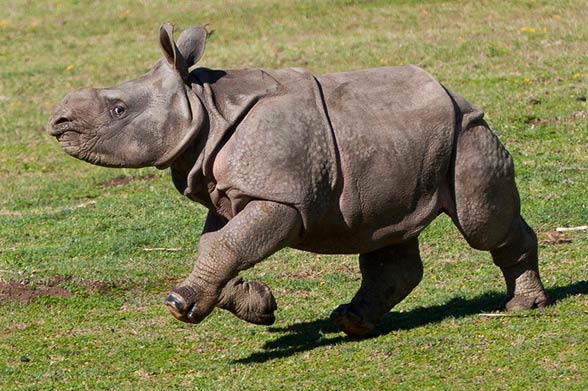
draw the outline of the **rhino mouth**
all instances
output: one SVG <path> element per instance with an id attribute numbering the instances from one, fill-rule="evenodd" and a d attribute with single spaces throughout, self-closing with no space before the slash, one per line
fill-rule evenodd
<path id="1" fill-rule="evenodd" d="M 63 150 L 69 154 L 77 157 L 79 153 L 80 147 L 80 133 L 74 130 L 67 130 L 55 136 L 60 145 L 63 149 Z"/>
<path id="2" fill-rule="evenodd" d="M 71 129 L 64 130 L 55 135 L 55 137 L 59 144 L 68 154 L 76 156 L 79 154 L 79 150 L 81 146 L 82 139 L 81 138 L 82 134 L 77 129 L 73 129 L 69 128 Z"/>
<path id="3" fill-rule="evenodd" d="M 78 149 L 79 139 L 79 133 L 72 131 L 68 131 L 56 136 L 56 138 L 59 144 L 67 153 L 71 154 Z"/>
<path id="4" fill-rule="evenodd" d="M 55 136 L 58 142 L 67 141 L 71 141 L 72 137 L 78 137 L 82 133 L 77 130 L 73 129 L 70 129 L 63 131 L 56 135 Z"/>
<path id="5" fill-rule="evenodd" d="M 100 163 L 98 154 L 94 150 L 95 145 L 96 143 L 94 138 L 87 134 L 80 131 L 80 130 L 69 125 L 68 127 L 59 127 L 58 130 L 52 133 L 55 137 L 63 151 L 69 155 L 78 159 L 94 164 L 98 164 Z"/>
<path id="6" fill-rule="evenodd" d="M 82 133 L 78 128 L 76 128 L 72 121 L 66 119 L 62 117 L 50 122 L 48 128 L 48 133 L 56 138 L 62 147 L 71 147 L 78 142 L 80 137 Z"/>

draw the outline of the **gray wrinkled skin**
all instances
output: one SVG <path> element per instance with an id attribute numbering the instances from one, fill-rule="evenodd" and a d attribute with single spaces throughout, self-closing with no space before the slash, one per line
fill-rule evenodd
<path id="1" fill-rule="evenodd" d="M 363 283 L 351 301 L 334 310 L 330 318 L 349 336 L 371 335 L 384 314 L 411 292 L 423 275 L 417 235 L 440 213 L 447 213 L 473 248 L 489 251 L 503 273 L 507 287 L 509 311 L 547 306 L 548 300 L 539 277 L 536 235 L 521 217 L 512 159 L 484 120 L 483 113 L 447 89 L 426 72 L 414 66 L 377 68 L 315 77 L 301 68 L 270 71 L 258 69 L 234 70 L 194 69 L 204 50 L 207 33 L 203 27 L 188 28 L 174 43 L 172 25 L 166 24 L 160 28 L 160 43 L 165 57 L 146 76 L 106 89 L 81 89 L 66 96 L 50 119 L 48 130 L 70 155 L 94 164 L 115 167 L 170 167 L 174 184 L 181 193 L 209 209 L 192 274 L 172 290 L 166 302 L 173 316 L 185 322 L 199 323 L 217 306 L 230 311 L 240 318 L 256 324 L 273 324 L 276 302 L 268 286 L 258 281 L 245 282 L 238 274 L 286 246 L 319 253 L 358 253 Z"/>

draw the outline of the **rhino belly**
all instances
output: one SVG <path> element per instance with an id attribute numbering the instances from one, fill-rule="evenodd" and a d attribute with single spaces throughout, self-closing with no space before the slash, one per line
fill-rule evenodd
<path id="1" fill-rule="evenodd" d="M 448 171 L 453 148 L 455 121 L 454 107 L 444 88 L 427 73 L 415 67 L 381 68 L 323 76 L 319 78 L 338 150 L 339 179 L 333 195 L 332 205 L 319 224 L 309 228 L 298 248 L 321 253 L 361 253 L 406 240 L 416 235 L 439 214 L 442 199 L 446 196 Z"/>
<path id="2" fill-rule="evenodd" d="M 442 178 L 426 186 L 408 175 L 401 175 L 389 166 L 385 168 L 378 165 L 366 167 L 373 170 L 362 171 L 363 175 L 347 180 L 340 191 L 338 199 L 334 202 L 332 207 L 319 223 L 307 229 L 302 241 L 295 248 L 319 253 L 365 253 L 388 245 L 401 243 L 419 234 L 440 212 L 444 193 L 448 187 Z"/>

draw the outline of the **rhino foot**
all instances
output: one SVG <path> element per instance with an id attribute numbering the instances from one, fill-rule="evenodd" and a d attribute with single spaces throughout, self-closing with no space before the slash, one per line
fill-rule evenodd
<path id="1" fill-rule="evenodd" d="M 546 294 L 542 291 L 537 293 L 536 295 L 526 296 L 528 295 L 516 295 L 509 300 L 508 301 L 505 306 L 507 311 L 516 311 L 527 310 L 537 308 L 543 308 L 549 305 L 549 300 Z"/>
<path id="2" fill-rule="evenodd" d="M 253 324 L 262 325 L 272 325 L 275 321 L 275 317 L 274 312 L 277 308 L 276 301 L 269 287 L 264 283 L 257 281 L 245 281 L 240 277 L 235 277 L 226 285 L 222 292 L 218 303 L 218 307 L 229 311 L 239 318 Z"/>
<path id="3" fill-rule="evenodd" d="M 172 290 L 166 299 L 165 303 L 172 315 L 179 320 L 188 323 L 199 323 L 211 312 L 215 305 L 207 305 L 204 303 L 211 300 L 201 300 L 204 296 L 198 293 L 196 289 L 190 286 L 180 286 Z"/>
<path id="4" fill-rule="evenodd" d="M 338 328 L 350 337 L 359 338 L 368 337 L 373 334 L 376 327 L 376 325 L 366 320 L 360 315 L 354 311 L 349 304 L 343 304 L 333 310 L 330 316 L 331 321 L 335 323 Z"/>

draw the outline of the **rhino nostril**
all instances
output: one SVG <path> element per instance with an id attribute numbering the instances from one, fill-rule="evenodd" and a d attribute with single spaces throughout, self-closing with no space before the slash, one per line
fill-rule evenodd
<path id="1" fill-rule="evenodd" d="M 54 136 L 58 136 L 67 131 L 70 130 L 71 124 L 71 119 L 65 116 L 60 116 L 55 119 L 51 121 L 50 120 L 50 125 L 48 128 L 49 133 Z"/>
<path id="2" fill-rule="evenodd" d="M 70 122 L 70 119 L 64 116 L 62 116 L 53 121 L 53 126 L 55 127 L 59 127 L 64 124 Z"/>

